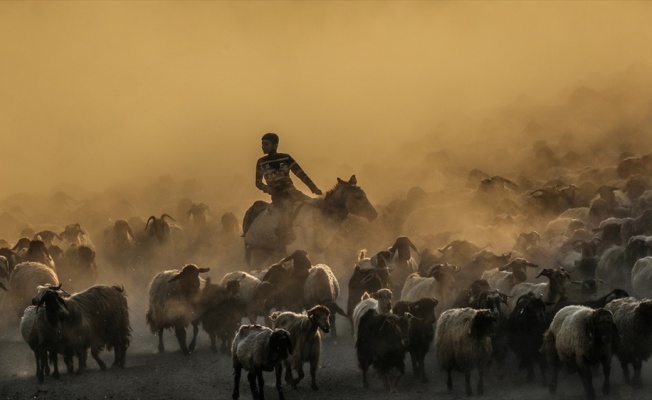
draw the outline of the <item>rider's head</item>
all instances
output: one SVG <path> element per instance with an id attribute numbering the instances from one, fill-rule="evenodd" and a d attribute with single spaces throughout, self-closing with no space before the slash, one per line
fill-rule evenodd
<path id="1" fill-rule="evenodd" d="M 278 135 L 274 133 L 267 133 L 262 136 L 261 140 L 262 144 L 262 149 L 264 154 L 268 154 L 277 150 L 279 139 Z"/>

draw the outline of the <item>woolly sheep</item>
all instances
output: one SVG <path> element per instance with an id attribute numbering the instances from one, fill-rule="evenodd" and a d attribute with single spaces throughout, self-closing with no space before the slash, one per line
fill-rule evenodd
<path id="1" fill-rule="evenodd" d="M 318 264 L 313 266 L 310 270 L 304 286 L 304 307 L 308 309 L 316 305 L 325 305 L 330 311 L 331 336 L 337 337 L 337 332 L 335 324 L 335 314 L 338 313 L 346 318 L 346 314 L 337 303 L 340 290 L 339 282 L 329 267 L 324 264 Z"/>
<path id="2" fill-rule="evenodd" d="M 274 322 L 274 328 L 279 329 L 283 329 L 289 332 L 294 351 L 290 358 L 284 361 L 286 372 L 285 378 L 287 383 L 291 384 L 295 389 L 300 381 L 304 378 L 303 363 L 310 362 L 311 386 L 312 390 L 318 390 L 316 383 L 316 371 L 319 364 L 321 349 L 321 338 L 320 329 L 325 333 L 329 333 L 330 327 L 329 319 L 330 311 L 324 306 L 318 305 L 304 313 L 300 314 L 292 312 L 275 312 L 271 317 Z M 292 369 L 297 371 L 298 377 L 293 380 L 292 373 Z"/>
<path id="3" fill-rule="evenodd" d="M 447 387 L 450 392 L 453 388 L 452 381 L 452 370 L 459 370 L 465 374 L 466 390 L 466 395 L 472 395 L 470 379 L 471 370 L 478 369 L 479 377 L 477 388 L 478 394 L 483 394 L 484 388 L 484 373 L 490 362 L 493 350 L 490 336 L 494 329 L 496 319 L 489 310 L 477 310 L 469 308 L 449 309 L 442 313 L 437 322 L 435 332 L 435 348 L 440 367 L 447 372 Z"/>
<path id="4" fill-rule="evenodd" d="M 163 337 L 163 329 L 173 327 L 182 352 L 185 356 L 194 350 L 201 312 L 199 306 L 201 295 L 201 290 L 206 282 L 198 274 L 210 271 L 210 268 L 199 268 L 192 264 L 188 264 L 180 271 L 176 269 L 161 272 L 154 277 L 149 286 L 149 306 L 146 316 L 146 321 L 153 333 L 158 333 L 159 343 L 158 348 L 159 352 L 164 352 Z M 190 344 L 186 347 L 186 333 L 185 329 L 189 324 L 193 324 L 193 337 Z"/>
<path id="5" fill-rule="evenodd" d="M 264 282 L 260 279 L 244 271 L 234 271 L 226 274 L 222 279 L 220 283 L 221 286 L 226 286 L 227 282 L 238 281 L 240 284 L 239 298 L 246 306 L 246 315 L 251 323 L 255 323 L 259 316 L 267 317 L 271 308 L 274 304 L 273 298 L 274 288 L 270 282 Z"/>
<path id="6" fill-rule="evenodd" d="M 513 310 L 509 316 L 507 325 L 509 346 L 515 354 L 519 362 L 527 371 L 527 382 L 532 382 L 534 378 L 534 374 L 533 363 L 538 363 L 541 372 L 542 380 L 544 387 L 547 383 L 546 377 L 547 367 L 544 356 L 540 352 L 543 341 L 543 335 L 549 326 L 549 322 L 546 313 L 546 305 L 541 296 L 537 296 L 530 292 L 518 299 Z"/>
<path id="7" fill-rule="evenodd" d="M 371 294 L 365 292 L 356 306 L 351 313 L 352 333 L 355 342 L 357 339 L 357 334 L 360 318 L 368 311 L 373 309 L 383 316 L 391 313 L 392 305 L 392 292 L 388 289 L 382 289 Z"/>
<path id="8" fill-rule="evenodd" d="M 66 298 L 61 297 L 57 290 L 49 289 L 44 293 L 39 292 L 33 301 L 38 305 L 43 304 L 44 298 L 53 294 L 58 297 L 58 301 L 46 303 L 46 307 L 54 308 L 60 312 L 68 312 L 61 325 L 62 338 L 66 347 L 79 358 L 79 372 L 86 368 L 86 354 L 89 347 L 92 356 L 98 364 L 101 370 L 106 370 L 106 365 L 99 357 L 99 353 L 103 348 L 114 349 L 114 367 L 124 367 L 126 354 L 131 338 L 128 305 L 123 287 L 101 285 L 97 285 Z"/>
<path id="9" fill-rule="evenodd" d="M 517 258 L 498 268 L 486 271 L 482 274 L 481 278 L 487 281 L 492 289 L 497 289 L 502 293 L 511 293 L 514 286 L 522 282 L 525 282 L 527 278 L 526 269 L 528 267 L 538 268 L 539 266 L 522 258 Z"/>
<path id="10" fill-rule="evenodd" d="M 230 349 L 233 337 L 237 331 L 242 319 L 246 312 L 246 306 L 239 297 L 240 283 L 237 281 L 226 282 L 226 286 L 217 285 L 211 283 L 210 278 L 207 278 L 204 289 L 202 291 L 200 303 L 202 312 L 201 321 L 202 327 L 208 334 L 210 339 L 212 352 L 217 353 L 216 339 L 219 337 L 222 342 L 221 349 L 222 353 L 227 353 Z"/>
<path id="11" fill-rule="evenodd" d="M 631 272 L 631 279 L 634 295 L 639 298 L 652 298 L 652 256 L 647 256 L 636 261 Z"/>
<path id="12" fill-rule="evenodd" d="M 9 278 L 8 291 L 8 295 L 10 306 L 17 317 L 21 317 L 25 308 L 29 305 L 36 292 L 37 287 L 43 285 L 48 285 L 55 286 L 59 285 L 59 280 L 56 272 L 49 267 L 41 263 L 35 262 L 23 262 L 16 265 Z"/>
<path id="13" fill-rule="evenodd" d="M 294 352 L 289 332 L 281 329 L 272 329 L 258 325 L 242 325 L 235 336 L 232 346 L 232 357 L 234 372 L 234 386 L 232 397 L 235 400 L 239 399 L 239 385 L 242 368 L 248 371 L 248 378 L 253 398 L 264 400 L 264 382 L 262 372 L 276 370 L 276 386 L 280 400 L 284 400 L 281 379 L 281 362 Z"/>
<path id="14" fill-rule="evenodd" d="M 621 363 L 626 383 L 630 384 L 630 376 L 628 364 L 632 363 L 634 374 L 631 383 L 633 387 L 638 388 L 642 386 L 641 374 L 642 362 L 647 360 L 652 354 L 652 331 L 650 327 L 652 326 L 652 300 L 638 300 L 632 297 L 617 299 L 612 301 L 605 306 L 605 309 L 613 313 L 615 323 L 621 336 L 621 343 L 616 351 L 616 355 Z"/>
<path id="15" fill-rule="evenodd" d="M 618 344 L 618 332 L 611 312 L 604 309 L 595 310 L 584 306 L 568 306 L 561 309 L 555 316 L 549 328 L 544 335 L 542 350 L 546 356 L 548 363 L 554 369 L 549 389 L 551 394 L 556 394 L 558 375 L 561 366 L 565 365 L 577 370 L 587 395 L 588 399 L 595 399 L 595 394 L 592 382 L 592 367 L 597 364 L 602 365 L 604 379 L 602 389 L 603 394 L 607 395 L 610 391 L 610 375 L 612 355 Z"/>
<path id="16" fill-rule="evenodd" d="M 456 297 L 456 282 L 454 274 L 460 271 L 458 267 L 448 264 L 438 264 L 430 268 L 427 277 L 423 277 L 416 273 L 411 274 L 406 280 L 402 292 L 400 300 L 405 301 L 416 301 L 422 298 L 428 297 L 438 299 L 441 310 L 446 310 L 452 305 Z M 438 309 L 437 315 L 442 314 Z"/>
<path id="17" fill-rule="evenodd" d="M 515 302 L 523 295 L 532 292 L 536 295 L 543 295 L 543 300 L 547 303 L 556 303 L 561 299 L 565 297 L 566 291 L 566 284 L 571 276 L 563 268 L 551 269 L 546 268 L 541 271 L 537 277 L 544 276 L 549 278 L 549 282 L 536 284 L 528 282 L 520 283 L 514 286 L 510 294 L 510 299 L 508 303 L 511 312 L 514 308 Z"/>

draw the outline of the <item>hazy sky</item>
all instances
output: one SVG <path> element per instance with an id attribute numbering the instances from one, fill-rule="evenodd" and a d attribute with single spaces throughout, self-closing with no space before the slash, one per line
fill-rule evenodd
<path id="1" fill-rule="evenodd" d="M 426 135 L 439 119 L 454 114 L 468 114 L 510 102 L 523 92 L 540 102 L 554 101 L 562 89 L 584 81 L 593 82 L 623 70 L 636 61 L 652 66 L 652 2 L 513 2 L 469 1 L 465 2 L 313 1 L 309 2 L 109 1 L 8 1 L 0 2 L 0 127 L 5 181 L 0 196 L 18 190 L 37 190 L 29 175 L 47 190 L 58 182 L 74 182 L 94 188 L 130 179 L 151 178 L 167 172 L 184 179 L 205 170 L 200 179 L 227 181 L 237 175 L 253 183 L 254 162 L 260 155 L 260 136 L 269 130 L 281 134 L 281 150 L 293 154 L 325 189 L 335 181 L 331 170 L 344 162 L 357 169 L 363 161 L 390 151 L 394 141 Z M 361 154 L 360 161 L 351 158 L 354 149 Z"/>

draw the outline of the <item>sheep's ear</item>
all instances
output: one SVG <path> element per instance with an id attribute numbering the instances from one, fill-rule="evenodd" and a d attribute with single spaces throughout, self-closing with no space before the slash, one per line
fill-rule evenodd
<path id="1" fill-rule="evenodd" d="M 210 271 L 210 267 L 205 267 L 207 268 L 198 268 L 199 273 L 205 273 Z"/>

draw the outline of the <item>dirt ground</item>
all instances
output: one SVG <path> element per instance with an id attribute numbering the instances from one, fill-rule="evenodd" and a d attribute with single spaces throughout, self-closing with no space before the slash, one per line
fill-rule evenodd
<path id="1" fill-rule="evenodd" d="M 157 353 L 157 337 L 150 333 L 145 323 L 146 302 L 130 298 L 133 339 L 127 354 L 127 368 L 101 371 L 89 356 L 88 369 L 81 375 L 67 375 L 61 359 L 62 374 L 59 381 L 49 377 L 40 385 L 35 378 L 35 362 L 32 353 L 21 337 L 17 326 L 7 325 L 0 328 L 0 399 L 89 399 L 140 399 L 145 400 L 168 399 L 230 399 L 233 386 L 233 375 L 229 356 L 221 354 L 214 355 L 210 350 L 210 343 L 205 332 L 200 331 L 196 350 L 191 356 L 182 356 L 173 333 L 169 331 L 164 334 L 166 353 Z M 450 394 L 446 389 L 445 375 L 438 368 L 432 351 L 426 358 L 430 383 L 424 385 L 412 377 L 409 356 L 406 357 L 407 373 L 399 384 L 398 393 L 386 393 L 377 374 L 370 372 L 370 389 L 363 389 L 347 321 L 340 319 L 338 325 L 340 336 L 337 340 L 327 336 L 323 341 L 321 367 L 317 373 L 318 392 L 310 390 L 309 378 L 301 382 L 296 390 L 289 387 L 284 388 L 286 399 L 387 399 L 400 400 L 417 399 L 421 397 L 447 399 L 464 398 L 464 376 L 458 373 L 453 376 L 454 389 Z M 557 396 L 552 396 L 540 383 L 526 384 L 524 373 L 518 371 L 512 355 L 501 372 L 493 369 L 485 379 L 485 399 L 584 399 L 583 391 L 577 374 L 561 373 Z M 612 394 L 602 397 L 600 390 L 602 380 L 601 373 L 597 371 L 594 385 L 599 398 L 622 399 L 651 399 L 652 368 L 645 363 L 643 368 L 645 388 L 635 391 L 623 384 L 620 366 L 615 359 L 612 365 Z M 267 399 L 277 399 L 273 373 L 265 373 Z M 252 399 L 245 374 L 241 383 L 241 399 Z M 109 366 L 112 362 L 113 354 L 105 351 L 100 355 Z M 474 373 L 472 380 L 474 389 L 477 377 Z"/>

